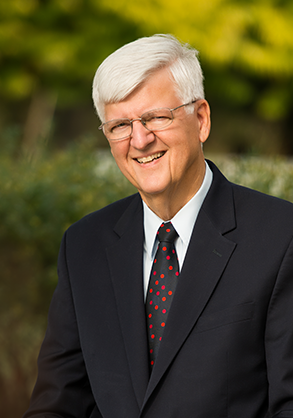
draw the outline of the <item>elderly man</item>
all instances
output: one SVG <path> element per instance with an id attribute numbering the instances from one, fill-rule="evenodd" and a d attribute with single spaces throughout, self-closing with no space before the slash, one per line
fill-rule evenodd
<path id="1" fill-rule="evenodd" d="M 93 86 L 94 102 L 113 155 L 121 171 L 139 192 L 87 216 L 69 228 L 64 237 L 59 256 L 59 280 L 50 309 L 47 333 L 39 356 L 39 374 L 30 407 L 24 418 L 192 418 L 293 418 L 293 204 L 229 183 L 212 162 L 205 161 L 202 146 L 208 137 L 210 129 L 210 110 L 203 91 L 203 78 L 196 51 L 167 35 L 157 35 L 130 43 L 110 55 L 97 70 Z"/>

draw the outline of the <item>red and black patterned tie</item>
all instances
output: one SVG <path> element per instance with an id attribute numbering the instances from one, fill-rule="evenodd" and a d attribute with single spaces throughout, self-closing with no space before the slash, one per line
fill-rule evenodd
<path id="1" fill-rule="evenodd" d="M 158 231 L 158 235 L 159 243 L 153 264 L 150 277 L 146 303 L 146 307 L 149 347 L 149 354 L 151 369 L 154 364 L 162 337 L 168 314 L 171 305 L 174 292 L 177 284 L 179 273 L 178 261 L 176 252 L 174 242 L 178 235 L 170 221 L 161 225 Z"/>

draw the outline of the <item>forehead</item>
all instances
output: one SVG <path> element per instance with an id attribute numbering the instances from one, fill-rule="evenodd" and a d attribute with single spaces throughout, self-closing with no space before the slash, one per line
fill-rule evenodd
<path id="1" fill-rule="evenodd" d="M 150 76 L 146 81 L 123 100 L 117 103 L 110 103 L 105 105 L 105 120 L 108 120 L 125 117 L 130 118 L 140 117 L 144 113 L 150 110 L 163 107 L 173 108 L 181 104 L 181 102 L 177 95 L 174 80 L 167 69 L 162 69 Z"/>

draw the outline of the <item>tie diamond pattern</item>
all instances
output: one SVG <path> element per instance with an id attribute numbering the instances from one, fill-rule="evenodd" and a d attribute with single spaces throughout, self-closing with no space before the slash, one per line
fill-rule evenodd
<path id="1" fill-rule="evenodd" d="M 178 235 L 171 222 L 161 224 L 157 234 L 158 234 L 159 243 L 153 264 L 150 277 L 146 303 L 147 324 L 148 330 L 149 352 L 150 363 L 151 369 L 154 364 L 162 338 L 173 296 L 177 284 L 179 273 L 178 261 L 174 243 Z"/>

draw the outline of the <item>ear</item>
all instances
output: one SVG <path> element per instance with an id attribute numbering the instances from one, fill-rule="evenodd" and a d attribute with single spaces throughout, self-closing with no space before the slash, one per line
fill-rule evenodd
<path id="1" fill-rule="evenodd" d="M 207 101 L 203 99 L 201 99 L 196 102 L 197 106 L 195 110 L 197 114 L 197 118 L 199 126 L 199 139 L 201 143 L 204 143 L 207 139 L 209 135 L 211 126 L 210 113 L 210 109 L 209 105 Z"/>

